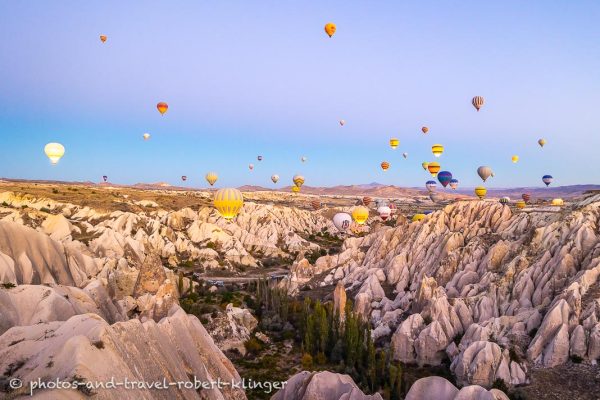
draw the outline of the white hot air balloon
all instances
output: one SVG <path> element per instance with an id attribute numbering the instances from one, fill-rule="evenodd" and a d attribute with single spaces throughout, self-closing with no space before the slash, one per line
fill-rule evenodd
<path id="1" fill-rule="evenodd" d="M 271 180 L 274 181 L 272 182 L 276 184 L 277 183 L 279 179 L 279 175 L 275 174 L 274 173 L 271 177 Z"/>
<path id="2" fill-rule="evenodd" d="M 44 147 L 44 151 L 46 155 L 50 160 L 52 165 L 56 165 L 60 160 L 63 156 L 65 152 L 65 148 L 61 143 L 49 143 Z"/>
<path id="3" fill-rule="evenodd" d="M 408 153 L 406 152 L 405 153 L 404 151 L 403 156 L 405 159 L 408 157 Z"/>
<path id="4" fill-rule="evenodd" d="M 303 156 L 302 155 L 301 160 L 302 162 L 306 162 L 307 161 L 307 157 Z"/>
<path id="5" fill-rule="evenodd" d="M 143 135 L 143 139 L 145 140 L 149 140 L 151 135 L 148 133 L 144 133 Z"/>
<path id="6" fill-rule="evenodd" d="M 349 228 L 352 221 L 352 216 L 347 213 L 336 213 L 333 218 L 333 222 L 336 228 L 341 232 L 346 232 L 348 228 Z"/>
<path id="7" fill-rule="evenodd" d="M 390 207 L 384 206 L 382 206 L 378 208 L 377 211 L 380 217 L 383 221 L 386 221 L 391 215 L 391 211 Z"/>

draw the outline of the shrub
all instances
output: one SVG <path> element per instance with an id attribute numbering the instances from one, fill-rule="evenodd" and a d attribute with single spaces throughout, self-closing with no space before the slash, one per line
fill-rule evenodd
<path id="1" fill-rule="evenodd" d="M 509 389 L 508 386 L 504 380 L 500 378 L 497 378 L 493 383 L 492 388 L 498 389 L 504 392 L 504 393 L 508 393 Z"/>
<path id="2" fill-rule="evenodd" d="M 307 353 L 304 353 L 301 360 L 302 368 L 307 371 L 312 370 L 313 366 L 313 359 L 311 355 Z"/>
<path id="3" fill-rule="evenodd" d="M 4 289 L 10 289 L 15 287 L 17 286 L 13 283 L 11 282 L 8 282 L 0 284 Z"/>
<path id="4" fill-rule="evenodd" d="M 55 188 L 53 188 L 52 191 L 53 194 L 57 194 L 60 192 Z"/>
<path id="5" fill-rule="evenodd" d="M 92 343 L 95 347 L 99 349 L 103 349 L 104 348 L 104 344 L 102 340 L 97 340 L 99 341 L 96 341 Z"/>
<path id="6" fill-rule="evenodd" d="M 582 362 L 583 360 L 583 358 L 577 355 L 574 354 L 570 356 L 571 361 L 574 363 L 578 364 Z"/>
<path id="7" fill-rule="evenodd" d="M 537 328 L 533 328 L 533 329 L 529 331 L 529 337 L 533 339 L 537 333 L 538 329 Z"/>
<path id="8" fill-rule="evenodd" d="M 510 360 L 515 362 L 519 363 L 521 362 L 521 358 L 518 354 L 515 349 L 511 347 L 509 350 L 509 354 Z"/>
<path id="9" fill-rule="evenodd" d="M 254 355 L 258 354 L 259 352 L 263 350 L 263 345 L 260 341 L 253 337 L 253 338 L 248 339 L 244 344 L 244 346 L 248 352 Z"/>
<path id="10" fill-rule="evenodd" d="M 324 353 L 323 352 L 319 352 L 316 357 L 316 363 L 319 365 L 325 365 L 327 361 L 327 359 Z"/>

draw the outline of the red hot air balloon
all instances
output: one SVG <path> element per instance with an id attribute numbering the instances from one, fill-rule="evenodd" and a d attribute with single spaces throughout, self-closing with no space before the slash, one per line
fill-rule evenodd
<path id="1" fill-rule="evenodd" d="M 315 210 L 315 211 L 321 208 L 321 202 L 319 200 L 315 199 L 310 202 L 311 207 Z"/>
<path id="2" fill-rule="evenodd" d="M 367 207 L 371 204 L 372 200 L 372 198 L 367 196 L 366 196 L 364 197 L 363 197 L 362 201 L 363 205 Z"/>
<path id="3" fill-rule="evenodd" d="M 529 202 L 531 198 L 530 194 L 526 193 L 522 194 L 522 199 L 527 203 Z"/>

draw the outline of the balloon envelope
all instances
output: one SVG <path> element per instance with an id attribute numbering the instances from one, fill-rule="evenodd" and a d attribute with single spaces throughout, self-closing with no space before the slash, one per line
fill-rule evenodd
<path id="1" fill-rule="evenodd" d="M 271 179 L 273 183 L 277 183 L 279 179 L 279 175 L 275 174 L 271 176 Z"/>
<path id="2" fill-rule="evenodd" d="M 303 176 L 299 175 L 295 175 L 293 178 L 293 180 L 294 184 L 298 187 L 300 187 L 304 184 L 305 180 Z"/>
<path id="3" fill-rule="evenodd" d="M 432 147 L 432 153 L 433 153 L 435 157 L 440 157 L 441 155 L 444 151 L 444 146 L 440 144 L 434 144 Z"/>
<path id="4" fill-rule="evenodd" d="M 427 168 L 432 176 L 435 177 L 436 177 L 441 168 L 440 164 L 436 162 L 430 162 L 429 164 L 428 162 Z"/>
<path id="5" fill-rule="evenodd" d="M 452 173 L 448 171 L 443 171 L 439 172 L 437 177 L 438 177 L 439 182 L 445 187 L 449 184 L 452 179 Z"/>
<path id="6" fill-rule="evenodd" d="M 481 186 L 477 187 L 476 187 L 474 191 L 477 197 L 481 198 L 482 200 L 485 196 L 487 192 L 487 190 L 485 187 Z"/>
<path id="7" fill-rule="evenodd" d="M 389 170 L 390 165 L 389 162 L 388 162 L 385 161 L 380 164 L 381 167 L 385 172 L 388 168 Z"/>
<path id="8" fill-rule="evenodd" d="M 435 181 L 431 180 L 428 180 L 425 185 L 428 191 L 431 192 L 435 190 L 436 189 L 437 183 Z"/>
<path id="9" fill-rule="evenodd" d="M 217 210 L 221 215 L 224 219 L 230 220 L 234 218 L 239 212 L 243 205 L 243 197 L 242 193 L 238 190 L 234 188 L 225 188 L 217 191 L 214 196 L 214 205 Z"/>
<path id="10" fill-rule="evenodd" d="M 210 172 L 206 174 L 205 178 L 212 187 L 217 180 L 218 178 L 218 175 L 214 172 Z"/>
<path id="11" fill-rule="evenodd" d="M 148 140 L 149 139 L 151 135 L 148 133 L 144 133 L 143 135 L 143 139 L 146 140 Z"/>
<path id="12" fill-rule="evenodd" d="M 157 104 L 157 108 L 161 115 L 163 115 L 167 112 L 168 108 L 168 104 L 164 102 L 160 102 Z"/>
<path id="13" fill-rule="evenodd" d="M 399 139 L 395 138 L 391 138 L 389 141 L 389 144 L 392 149 L 396 149 L 399 145 Z"/>
<path id="14" fill-rule="evenodd" d="M 484 103 L 484 98 L 481 96 L 475 96 L 472 100 L 472 104 L 476 109 L 478 112 Z"/>
<path id="15" fill-rule="evenodd" d="M 328 36 L 331 37 L 335 34 L 337 28 L 335 24 L 330 22 L 325 25 L 324 29 Z"/>
<path id="16" fill-rule="evenodd" d="M 391 210 L 389 207 L 385 206 L 382 206 L 378 208 L 377 211 L 380 217 L 383 221 L 386 221 L 391 215 Z"/>
<path id="17" fill-rule="evenodd" d="M 485 182 L 492 174 L 492 169 L 488 166 L 480 166 L 479 168 L 478 166 L 477 172 L 481 179 Z"/>
<path id="18" fill-rule="evenodd" d="M 63 156 L 64 156 L 65 150 L 64 146 L 62 144 L 53 142 L 45 145 L 44 150 L 46 155 L 50 160 L 52 165 L 56 165 Z"/>
<path id="19" fill-rule="evenodd" d="M 456 179 L 451 179 L 449 184 L 451 188 L 452 189 L 456 189 L 458 187 L 459 181 Z"/>
<path id="20" fill-rule="evenodd" d="M 352 221 L 352 217 L 349 214 L 345 213 L 337 213 L 339 214 L 335 214 L 333 218 L 333 222 L 335 226 L 340 232 L 344 232 L 349 228 Z"/>
<path id="21" fill-rule="evenodd" d="M 352 213 L 352 217 L 356 223 L 360 225 L 364 224 L 367 220 L 369 216 L 369 209 L 363 206 L 358 206 L 356 207 L 355 207 Z"/>
<path id="22" fill-rule="evenodd" d="M 542 177 L 542 181 L 548 186 L 553 182 L 553 177 L 550 175 L 545 175 Z"/>

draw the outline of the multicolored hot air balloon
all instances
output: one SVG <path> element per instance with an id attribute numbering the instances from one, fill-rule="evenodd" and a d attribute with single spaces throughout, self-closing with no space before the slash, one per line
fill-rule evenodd
<path id="1" fill-rule="evenodd" d="M 271 177 L 272 182 L 276 184 L 280 178 L 279 179 L 279 175 L 275 174 L 274 173 Z"/>
<path id="2" fill-rule="evenodd" d="M 208 172 L 205 176 L 205 178 L 212 187 L 217 180 L 218 178 L 218 175 L 214 172 Z"/>
<path id="3" fill-rule="evenodd" d="M 143 135 L 143 139 L 145 140 L 149 140 L 151 136 L 149 133 L 144 133 Z"/>
<path id="4" fill-rule="evenodd" d="M 56 165 L 64 155 L 65 149 L 63 145 L 59 143 L 52 142 L 45 145 L 44 150 L 45 154 L 50 160 L 52 165 Z"/>
<path id="5" fill-rule="evenodd" d="M 102 43 L 105 43 L 107 40 L 107 36 L 105 35 L 100 35 L 100 39 Z"/>
<path id="6" fill-rule="evenodd" d="M 515 155 L 513 155 L 511 159 L 513 163 L 517 163 L 519 160 L 519 156 Z"/>
<path id="7" fill-rule="evenodd" d="M 482 186 L 477 186 L 474 191 L 477 197 L 481 198 L 482 200 L 485 196 L 487 192 L 487 190 L 486 188 Z"/>
<path id="8" fill-rule="evenodd" d="M 422 165 L 423 169 L 427 171 L 428 169 L 428 167 L 429 163 L 427 162 L 423 162 Z"/>
<path id="9" fill-rule="evenodd" d="M 427 189 L 429 192 L 433 192 L 436 188 L 437 184 L 435 181 L 431 180 L 428 180 L 425 185 Z"/>
<path id="10" fill-rule="evenodd" d="M 399 139 L 395 138 L 391 138 L 389 141 L 389 144 L 392 149 L 396 149 L 399 145 Z"/>
<path id="11" fill-rule="evenodd" d="M 371 197 L 365 196 L 362 200 L 362 204 L 367 207 L 370 205 L 373 199 Z"/>
<path id="12" fill-rule="evenodd" d="M 450 182 L 452 179 L 452 173 L 448 171 L 442 171 L 440 172 L 439 172 L 437 177 L 439 182 L 444 186 L 442 187 L 447 187 Z"/>
<path id="13" fill-rule="evenodd" d="M 108 181 L 108 176 L 104 175 L 103 176 L 103 181 L 106 182 Z"/>
<path id="14" fill-rule="evenodd" d="M 478 166 L 477 172 L 481 179 L 485 182 L 492 174 L 493 173 L 491 168 L 488 166 L 480 166 L 479 168 Z"/>
<path id="15" fill-rule="evenodd" d="M 156 106 L 161 115 L 163 115 L 167 112 L 168 108 L 168 104 L 164 102 L 159 102 Z"/>
<path id="16" fill-rule="evenodd" d="M 386 221 L 391 215 L 391 210 L 389 207 L 385 206 L 382 206 L 377 209 L 377 213 L 378 212 L 380 218 L 384 221 Z"/>
<path id="17" fill-rule="evenodd" d="M 478 112 L 483 105 L 484 105 L 484 98 L 481 96 L 474 96 L 472 100 L 472 104 L 476 109 Z"/>
<path id="18" fill-rule="evenodd" d="M 327 35 L 331 38 L 335 33 L 337 28 L 335 24 L 330 22 L 325 25 L 324 29 Z"/>
<path id="19" fill-rule="evenodd" d="M 524 202 L 528 203 L 530 201 L 531 195 L 526 193 L 524 193 L 523 195 L 522 193 L 522 198 L 524 201 Z"/>
<path id="20" fill-rule="evenodd" d="M 542 181 L 548 186 L 552 183 L 554 178 L 550 175 L 545 175 L 542 177 Z"/>
<path id="21" fill-rule="evenodd" d="M 429 128 L 425 126 L 424 125 L 421 129 L 423 133 L 423 134 L 427 134 L 429 130 Z"/>
<path id="22" fill-rule="evenodd" d="M 258 155 L 257 158 L 258 161 L 262 161 L 263 157 L 262 155 Z"/>
<path id="23" fill-rule="evenodd" d="M 432 176 L 432 177 L 436 177 L 441 168 L 440 164 L 436 162 L 430 162 L 429 164 L 428 162 L 427 168 Z"/>
<path id="24" fill-rule="evenodd" d="M 251 172 L 254 168 L 254 164 L 250 163 L 248 166 L 249 170 L 251 170 Z"/>
<path id="25" fill-rule="evenodd" d="M 444 146 L 440 144 L 434 144 L 432 147 L 432 153 L 433 153 L 435 157 L 440 157 L 441 155 L 444 151 Z"/>
<path id="26" fill-rule="evenodd" d="M 296 186 L 300 188 L 303 185 L 305 181 L 304 177 L 302 175 L 298 175 L 298 174 L 293 177 L 293 181 L 295 185 Z"/>
<path id="27" fill-rule="evenodd" d="M 405 152 L 402 154 L 405 159 L 408 157 L 408 153 L 406 152 Z"/>
<path id="28" fill-rule="evenodd" d="M 367 220 L 369 216 L 369 209 L 363 206 L 358 206 L 356 207 L 355 207 L 352 213 L 352 217 L 355 222 L 360 225 L 363 225 Z"/>
<path id="29" fill-rule="evenodd" d="M 344 232 L 349 228 L 352 221 L 352 218 L 349 214 L 345 213 L 336 213 L 333 218 L 333 222 L 335 226 L 340 232 Z"/>
<path id="30" fill-rule="evenodd" d="M 451 189 L 455 190 L 458 186 L 459 185 L 459 181 L 456 179 L 451 179 L 449 184 L 451 188 Z"/>
<path id="31" fill-rule="evenodd" d="M 421 213 L 417 213 L 419 214 L 415 214 L 412 218 L 412 222 L 417 222 L 422 220 L 426 218 L 426 215 Z"/>
<path id="32" fill-rule="evenodd" d="M 182 181 L 185 181 L 183 182 L 187 181 L 187 176 L 183 175 L 181 177 Z"/>
<path id="33" fill-rule="evenodd" d="M 544 147 L 544 146 L 547 142 L 544 138 L 540 138 L 538 141 L 538 143 L 540 147 Z"/>
<path id="34" fill-rule="evenodd" d="M 225 188 L 217 191 L 214 196 L 214 206 L 224 219 L 229 220 L 233 219 L 239 212 L 243 205 L 243 196 L 241 192 L 237 189 L 233 188 Z"/>
<path id="35" fill-rule="evenodd" d="M 510 202 L 510 198 L 505 196 L 501 198 L 500 197 L 499 201 L 501 204 L 506 205 Z"/>
<path id="36" fill-rule="evenodd" d="M 551 205 L 554 206 L 563 206 L 564 204 L 564 203 L 563 199 L 559 198 L 556 198 L 552 200 Z"/>
<path id="37" fill-rule="evenodd" d="M 313 199 L 310 203 L 311 206 L 315 211 L 321 208 L 321 204 L 320 200 L 316 199 Z"/>
<path id="38" fill-rule="evenodd" d="M 526 207 L 526 205 L 525 201 L 521 200 L 520 200 L 515 203 L 517 204 L 515 204 L 518 209 L 522 209 Z"/>
<path id="39" fill-rule="evenodd" d="M 386 161 L 383 161 L 380 165 L 383 170 L 385 171 L 389 169 L 390 165 L 390 163 Z"/>

